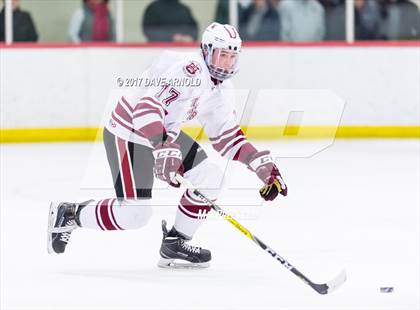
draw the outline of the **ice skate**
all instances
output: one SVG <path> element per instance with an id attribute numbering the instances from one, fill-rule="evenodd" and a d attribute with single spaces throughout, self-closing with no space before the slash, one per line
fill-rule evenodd
<path id="1" fill-rule="evenodd" d="M 166 221 L 162 220 L 162 224 L 163 238 L 160 250 L 160 255 L 161 257 L 157 265 L 162 268 L 189 268 L 196 269 L 209 267 L 209 263 L 211 259 L 211 253 L 209 250 L 187 244 L 188 239 L 174 228 L 172 228 L 168 233 L 166 226 Z"/>
<path id="2" fill-rule="evenodd" d="M 51 202 L 49 211 L 48 232 L 47 231 L 48 238 L 48 246 L 47 244 L 48 253 L 53 254 L 59 254 L 64 253 L 66 247 L 69 241 L 71 234 L 73 230 L 80 226 L 79 215 L 80 211 L 88 202 L 83 203 L 81 204 L 64 202 L 60 203 Z"/>

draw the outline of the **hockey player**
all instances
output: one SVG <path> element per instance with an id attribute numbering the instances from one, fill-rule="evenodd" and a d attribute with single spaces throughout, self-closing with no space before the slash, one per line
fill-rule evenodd
<path id="1" fill-rule="evenodd" d="M 203 34 L 199 53 L 182 53 L 166 51 L 141 76 L 150 81 L 164 78 L 167 82 L 175 79 L 192 78 L 200 80 L 199 85 L 191 86 L 166 84 L 130 89 L 117 103 L 104 130 L 104 142 L 116 193 L 116 199 L 91 200 L 81 203 L 51 203 L 49 214 L 48 249 L 50 253 L 63 253 L 73 230 L 80 227 L 104 230 L 120 230 L 140 228 L 146 224 L 152 213 L 150 205 L 154 176 L 177 188 L 181 185 L 173 178 L 177 173 L 182 175 L 211 200 L 217 198 L 222 177 L 222 171 L 208 159 L 205 152 L 198 143 L 179 129 L 182 123 L 197 118 L 202 125 L 213 146 L 222 156 L 241 162 L 258 176 L 264 184 L 259 193 L 264 200 L 274 200 L 279 193 L 286 197 L 287 188 L 268 151 L 258 151 L 245 137 L 235 119 L 233 104 L 228 92 L 232 87 L 229 79 L 237 73 L 242 42 L 234 26 L 212 23 Z M 211 258 L 210 251 L 187 243 L 205 219 L 210 207 L 187 189 L 179 202 L 173 227 L 168 232 L 166 222 L 162 221 L 163 238 L 161 247 L 159 267 L 184 266 L 207 267 Z"/>

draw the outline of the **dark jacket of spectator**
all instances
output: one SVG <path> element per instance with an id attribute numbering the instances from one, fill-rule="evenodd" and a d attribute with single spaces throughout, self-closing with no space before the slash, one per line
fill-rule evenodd
<path id="1" fill-rule="evenodd" d="M 218 0 L 217 6 L 216 8 L 215 21 L 222 24 L 229 24 L 229 0 Z M 242 13 L 244 9 L 240 2 L 238 2 L 238 16 L 239 16 L 238 20 L 242 19 L 241 18 Z"/>
<path id="2" fill-rule="evenodd" d="M 69 35 L 72 42 L 76 43 L 94 41 L 115 41 L 114 26 L 113 20 L 108 8 L 108 0 L 99 1 L 83 0 L 83 6 L 74 12 L 69 25 Z"/>
<path id="3" fill-rule="evenodd" d="M 332 40 L 337 41 L 346 40 L 345 18 L 346 14 L 345 10 L 345 5 L 343 2 L 342 4 L 332 5 L 326 8 L 326 31 L 325 40 Z"/>
<path id="4" fill-rule="evenodd" d="M 145 34 L 149 41 L 188 41 L 197 40 L 198 30 L 197 22 L 192 15 L 190 8 L 176 0 L 154 0 L 146 9 L 143 18 L 143 29 Z"/>
<path id="5" fill-rule="evenodd" d="M 13 41 L 19 42 L 20 41 L 34 42 L 38 40 L 38 35 L 34 24 L 30 14 L 28 12 L 22 11 L 18 6 L 13 12 Z M 0 13 L 0 41 L 5 41 L 5 9 L 4 7 Z"/>
<path id="6" fill-rule="evenodd" d="M 317 0 L 325 7 L 323 8 L 327 9 L 341 5 L 342 5 L 346 2 L 343 0 Z"/>
<path id="7" fill-rule="evenodd" d="M 383 0 L 385 5 L 385 10 L 383 26 L 383 34 L 386 39 L 393 40 L 403 40 L 420 40 L 420 4 L 419 6 L 408 0 Z"/>
<path id="8" fill-rule="evenodd" d="M 277 8 L 273 8 L 272 1 L 266 0 L 255 0 L 248 7 L 244 9 L 240 17 L 239 26 L 240 33 L 243 40 L 263 41 L 266 40 L 280 40 L 280 17 Z"/>
<path id="9" fill-rule="evenodd" d="M 381 34 L 381 24 L 382 18 L 381 13 L 381 9 L 377 1 L 373 0 L 355 0 L 355 40 L 375 40 L 380 38 Z"/>

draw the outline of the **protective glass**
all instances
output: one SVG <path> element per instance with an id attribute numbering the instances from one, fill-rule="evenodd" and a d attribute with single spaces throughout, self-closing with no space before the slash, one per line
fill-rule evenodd
<path id="1" fill-rule="evenodd" d="M 239 53 L 240 52 L 228 49 L 214 48 L 210 56 L 209 62 L 209 69 L 212 76 L 220 80 L 223 80 L 233 76 L 238 70 L 238 65 Z"/>

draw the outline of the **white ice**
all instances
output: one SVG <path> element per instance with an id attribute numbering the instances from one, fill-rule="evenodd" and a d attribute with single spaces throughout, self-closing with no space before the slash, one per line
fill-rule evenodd
<path id="1" fill-rule="evenodd" d="M 277 162 L 289 187 L 289 197 L 260 205 L 257 189 L 259 185 L 257 178 L 236 163 L 227 170 L 228 178 L 220 202 L 221 206 L 234 214 L 240 222 L 315 282 L 322 283 L 330 280 L 344 267 L 347 271 L 348 281 L 331 295 L 322 296 L 317 294 L 223 219 L 214 215 L 202 226 L 193 240 L 195 244 L 211 249 L 213 256 L 211 267 L 205 270 L 163 270 L 156 267 L 161 237 L 160 221 L 164 217 L 171 225 L 181 191 L 159 187 L 154 193 L 154 214 L 148 226 L 136 231 L 105 232 L 82 229 L 75 230 L 65 254 L 57 256 L 48 255 L 46 245 L 47 214 L 49 201 L 78 201 L 90 198 L 105 198 L 113 195 L 108 167 L 102 154 L 93 163 L 91 155 L 102 152 L 102 145 L 86 143 L 1 145 L 1 309 L 384 309 L 419 309 L 419 170 L 420 140 L 341 140 L 313 156 L 278 158 Z M 259 149 L 272 149 L 278 155 L 291 148 L 305 152 L 310 141 L 286 142 L 258 142 Z M 394 286 L 394 293 L 379 293 L 382 286 Z M 218 156 L 210 151 L 211 158 Z"/>

